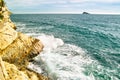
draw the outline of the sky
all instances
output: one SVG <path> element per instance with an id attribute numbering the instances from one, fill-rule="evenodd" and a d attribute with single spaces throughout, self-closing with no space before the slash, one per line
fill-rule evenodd
<path id="1" fill-rule="evenodd" d="M 120 0 L 5 0 L 6 3 L 9 9 L 12 13 L 20 14 L 29 13 L 33 14 L 33 13 L 37 14 L 38 13 L 64 13 L 64 14 L 66 13 L 79 14 L 83 12 L 88 12 L 94 14 L 120 14 Z"/>

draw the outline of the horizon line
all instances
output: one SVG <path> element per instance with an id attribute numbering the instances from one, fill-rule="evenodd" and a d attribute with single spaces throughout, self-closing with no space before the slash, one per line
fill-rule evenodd
<path id="1" fill-rule="evenodd" d="M 44 13 L 39 12 L 41 13 L 33 13 L 29 12 L 29 13 L 28 12 L 22 13 L 13 13 L 12 11 L 12 14 L 83 14 L 84 13 L 58 13 L 54 12 L 56 13 L 52 12 L 54 13 L 50 13 L 44 12 L 46 13 L 42 12 Z M 87 12 L 90 13 L 87 15 L 120 15 L 120 13 L 91 13 Z"/>

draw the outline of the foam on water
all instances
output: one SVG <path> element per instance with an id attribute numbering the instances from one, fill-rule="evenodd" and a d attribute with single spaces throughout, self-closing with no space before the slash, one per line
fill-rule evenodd
<path id="1" fill-rule="evenodd" d="M 14 23 L 18 26 L 16 27 L 25 27 L 27 25 L 24 23 L 20 22 L 16 22 Z"/>
<path id="2" fill-rule="evenodd" d="M 87 64 L 91 64 L 93 62 L 90 58 L 88 55 L 87 57 L 87 55 L 83 49 L 74 45 L 68 44 L 66 44 L 63 42 L 64 41 L 58 38 L 53 37 L 55 36 L 42 34 L 37 37 L 37 38 L 41 40 L 44 45 L 44 48 L 42 53 L 37 57 L 34 59 L 38 62 L 41 62 L 41 59 L 44 64 L 44 69 L 47 73 L 48 77 L 49 75 L 52 80 L 94 80 L 94 78 L 92 74 L 88 76 L 87 76 L 83 73 L 84 69 L 84 67 L 83 66 Z M 38 71 L 40 70 L 37 69 L 33 69 Z M 31 68 L 34 68 L 34 66 L 32 65 L 33 67 Z M 31 34 L 34 35 L 36 34 Z"/>
<path id="3" fill-rule="evenodd" d="M 116 16 L 96 15 L 89 15 L 91 16 L 85 15 L 47 15 L 38 15 L 34 14 L 36 15 L 31 14 L 33 15 L 14 15 L 13 17 L 13 21 L 16 21 L 17 26 L 17 30 L 31 36 L 35 37 L 40 38 L 45 47 L 43 51 L 39 56 L 34 59 L 37 60 L 28 66 L 35 71 L 39 73 L 43 73 L 44 74 L 53 77 L 50 79 L 57 80 L 94 80 L 94 76 L 96 80 L 120 80 L 120 67 L 119 60 L 120 62 L 119 56 L 120 52 L 119 48 L 120 38 L 120 24 L 119 22 L 120 16 Z M 57 36 L 62 37 L 67 43 L 65 43 L 60 39 L 54 37 L 53 35 Z M 54 34 L 50 35 L 41 34 L 39 33 Z M 79 47 L 81 46 L 82 48 Z"/>
<path id="4" fill-rule="evenodd" d="M 49 50 L 49 52 L 54 49 L 55 49 L 59 46 L 62 46 L 64 43 L 61 39 L 57 38 L 56 39 L 53 35 L 49 36 L 44 34 L 40 34 L 42 35 L 38 37 L 42 42 L 44 45 L 44 49 L 43 50 L 48 52 Z"/>
<path id="5" fill-rule="evenodd" d="M 102 66 L 99 65 L 96 61 L 91 59 L 88 55 L 85 50 L 75 45 L 64 43 L 62 39 L 58 38 L 56 38 L 52 35 L 47 35 L 40 33 L 39 34 L 33 33 L 27 33 L 27 35 L 35 37 L 41 40 L 44 45 L 44 47 L 43 51 L 40 55 L 35 58 L 35 62 L 29 64 L 28 68 L 33 70 L 38 73 L 41 73 L 48 76 L 53 80 L 97 80 L 103 80 L 102 78 L 96 77 L 94 76 L 99 76 L 103 74 L 105 74 L 106 75 L 103 75 L 107 77 L 106 80 L 109 76 L 112 80 L 120 80 L 108 73 L 112 73 L 113 70 L 107 69 Z M 113 72 L 116 73 L 116 72 L 117 71 Z M 95 73 L 96 72 L 98 73 Z"/>
<path id="6" fill-rule="evenodd" d="M 33 28 L 33 25 L 35 24 L 30 23 L 26 24 L 26 23 L 19 22 L 15 22 L 15 24 L 16 24 L 18 29 L 17 30 L 17 31 L 25 33 L 32 33 L 37 32 L 37 33 L 41 31 L 39 30 L 48 30 L 53 28 L 55 27 L 50 25 L 46 26 L 41 26 L 37 27 L 37 26 Z M 30 26 L 31 24 L 31 28 Z"/>
<path id="7" fill-rule="evenodd" d="M 18 29 L 16 30 L 22 32 L 22 30 L 23 32 L 26 26 L 26 24 L 19 22 L 15 22 L 16 25 Z"/>

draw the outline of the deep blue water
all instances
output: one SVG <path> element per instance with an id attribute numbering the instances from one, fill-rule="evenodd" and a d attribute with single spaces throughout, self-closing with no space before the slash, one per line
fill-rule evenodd
<path id="1" fill-rule="evenodd" d="M 79 71 L 78 72 L 70 71 L 75 74 L 70 74 L 74 76 L 73 77 L 69 77 L 69 75 L 64 76 L 64 78 L 61 78 L 60 74 L 57 74 L 57 69 L 59 73 L 60 69 L 57 68 L 56 73 L 55 73 L 57 77 L 58 80 L 120 80 L 120 16 L 118 15 L 89 15 L 69 14 L 15 14 L 11 16 L 12 21 L 16 23 L 18 29 L 17 30 L 24 33 L 28 34 L 33 33 L 38 35 L 36 36 L 40 36 L 37 34 L 43 34 L 51 36 L 51 35 L 64 41 L 64 47 L 59 49 L 59 48 L 56 49 L 58 49 L 55 53 L 58 53 L 59 55 L 59 50 L 64 53 L 67 54 L 71 54 L 75 53 L 74 56 L 67 60 L 75 61 L 70 59 L 72 59 L 77 56 L 78 56 L 80 52 L 74 51 L 74 48 L 77 49 L 74 47 L 69 47 L 67 51 L 65 51 L 66 49 L 65 45 L 67 45 L 67 44 L 76 46 L 78 48 L 82 49 L 85 53 L 84 57 L 85 56 L 89 56 L 90 60 L 93 62 L 88 63 L 86 61 L 90 61 L 85 59 L 83 59 L 79 60 L 73 64 L 73 65 L 75 69 L 75 65 L 79 70 L 79 67 L 83 68 L 82 73 L 83 74 L 86 76 L 91 76 L 91 74 L 94 78 L 89 77 L 92 79 L 81 77 L 82 76 Z M 82 60 L 84 64 L 85 65 L 79 66 L 78 62 Z M 84 60 L 86 60 L 85 61 L 86 63 L 84 63 Z M 63 57 L 65 56 L 61 56 L 59 57 Z M 59 66 L 55 66 L 55 68 L 57 67 Z M 53 51 L 52 54 L 53 52 L 54 54 L 54 49 Z M 78 58 L 75 59 L 79 59 L 79 56 Z M 79 74 L 76 76 L 74 75 Z"/>

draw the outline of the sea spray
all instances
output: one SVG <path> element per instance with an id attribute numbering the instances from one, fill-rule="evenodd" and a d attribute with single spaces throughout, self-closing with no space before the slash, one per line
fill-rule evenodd
<path id="1" fill-rule="evenodd" d="M 49 52 L 54 49 L 55 49 L 59 46 L 62 46 L 64 44 L 63 40 L 59 39 L 60 38 L 55 38 L 52 34 L 51 36 L 43 34 L 42 34 L 42 35 L 38 37 L 42 42 L 44 45 L 44 51 L 49 51 Z"/>
<path id="2" fill-rule="evenodd" d="M 77 80 L 94 80 L 94 76 L 92 74 L 88 76 L 87 76 L 83 73 L 84 69 L 83 65 L 90 64 L 93 62 L 89 57 L 89 56 L 86 55 L 85 51 L 81 48 L 74 45 L 68 44 L 64 44 L 63 40 L 62 40 L 58 38 L 56 38 L 53 36 L 42 34 L 41 35 L 37 37 L 37 38 L 41 40 L 44 45 L 44 47 L 43 51 L 39 56 L 35 58 L 35 61 L 39 63 L 36 64 L 34 63 L 31 65 L 34 70 L 41 71 L 41 73 L 45 74 L 51 78 L 51 80 L 72 80 L 70 79 Z M 37 65 L 39 65 L 42 64 L 42 66 L 37 67 Z M 41 69 L 36 69 L 38 68 L 40 67 L 42 68 L 42 72 Z M 34 35 L 33 33 L 32 35 Z M 34 65 L 36 66 L 33 66 Z"/>

